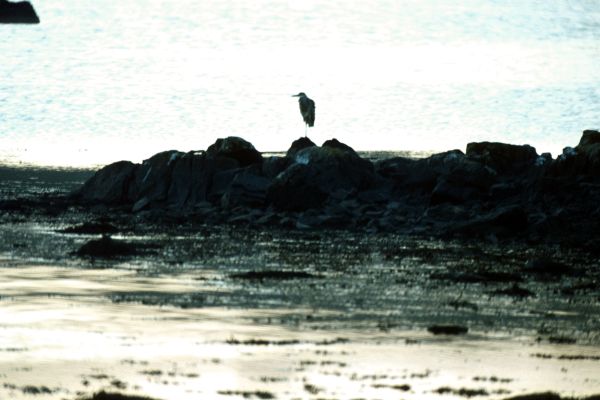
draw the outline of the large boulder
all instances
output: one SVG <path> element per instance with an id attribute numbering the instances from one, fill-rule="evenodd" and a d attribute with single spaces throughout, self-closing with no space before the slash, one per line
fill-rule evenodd
<path id="1" fill-rule="evenodd" d="M 293 142 L 289 149 L 288 149 L 286 153 L 286 157 L 292 158 L 295 157 L 298 152 L 299 151 L 309 147 L 315 147 L 316 145 L 315 143 L 311 141 L 308 137 L 301 137 Z"/>
<path id="2" fill-rule="evenodd" d="M 92 202 L 99 202 L 113 204 L 119 204 L 130 203 L 133 199 L 129 191 L 130 184 L 134 179 L 139 165 L 128 161 L 120 161 L 104 167 L 98 171 L 89 179 L 84 184 L 80 189 L 74 192 L 74 195 L 82 200 Z"/>
<path id="3" fill-rule="evenodd" d="M 294 163 L 274 179 L 268 191 L 267 200 L 278 209 L 300 211 L 321 206 L 329 198 L 342 199 L 372 186 L 375 181 L 375 175 L 373 165 L 370 161 L 363 159 L 350 147 L 333 139 L 324 143 L 321 147 L 309 146 L 297 151 L 293 159 Z"/>
<path id="4" fill-rule="evenodd" d="M 28 1 L 14 2 L 10 2 L 6 0 L 0 0 L 0 23 L 31 23 L 36 24 L 40 22 L 40 20 L 32 5 Z"/>
<path id="5" fill-rule="evenodd" d="M 467 144 L 466 155 L 469 159 L 479 162 L 501 174 L 508 174 L 519 173 L 534 165 L 538 157 L 535 148 L 529 145 L 517 145 L 493 142 L 475 142 Z"/>
<path id="6" fill-rule="evenodd" d="M 262 155 L 256 150 L 252 144 L 241 138 L 231 136 L 233 137 L 222 138 L 218 140 L 206 150 L 207 156 L 212 158 L 223 157 L 234 159 L 238 162 L 240 167 L 243 167 L 254 164 L 262 164 Z"/>

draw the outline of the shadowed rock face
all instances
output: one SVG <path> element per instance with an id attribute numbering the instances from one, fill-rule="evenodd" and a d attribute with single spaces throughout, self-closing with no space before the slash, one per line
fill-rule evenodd
<path id="1" fill-rule="evenodd" d="M 538 240 L 545 237 L 569 237 L 588 242 L 596 236 L 591 233 L 600 230 L 600 132 L 585 131 L 578 146 L 567 150 L 554 161 L 549 155 L 538 156 L 533 147 L 488 142 L 468 144 L 466 154 L 459 150 L 446 151 L 421 160 L 399 157 L 373 162 L 362 158 L 349 146 L 334 139 L 317 146 L 306 137 L 295 141 L 285 156 L 265 159 L 248 141 L 234 137 L 219 139 L 205 151 L 184 153 L 176 151 L 162 152 L 139 164 L 123 161 L 106 166 L 89 179 L 72 197 L 79 202 L 124 206 L 135 212 L 150 210 L 154 212 L 209 215 L 211 223 L 241 223 L 260 226 L 269 225 L 301 228 L 347 228 L 458 236 Z"/>
<path id="2" fill-rule="evenodd" d="M 39 18 L 30 2 L 25 1 L 21 2 L 10 2 L 6 0 L 0 0 L 0 23 L 9 23 L 32 24 L 36 24 L 40 22 Z"/>

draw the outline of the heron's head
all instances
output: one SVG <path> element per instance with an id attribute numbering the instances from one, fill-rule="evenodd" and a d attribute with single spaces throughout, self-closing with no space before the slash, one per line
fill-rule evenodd
<path id="1" fill-rule="evenodd" d="M 306 97 L 306 94 L 303 92 L 301 92 L 295 95 L 292 95 L 292 97 Z"/>

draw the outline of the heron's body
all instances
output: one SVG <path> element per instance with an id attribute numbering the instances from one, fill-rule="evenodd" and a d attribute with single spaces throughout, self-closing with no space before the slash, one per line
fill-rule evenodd
<path id="1" fill-rule="evenodd" d="M 305 93 L 301 92 L 293 97 L 299 97 L 299 106 L 301 114 L 305 123 L 307 127 L 313 127 L 315 119 L 315 102 L 311 99 L 307 97 Z"/>

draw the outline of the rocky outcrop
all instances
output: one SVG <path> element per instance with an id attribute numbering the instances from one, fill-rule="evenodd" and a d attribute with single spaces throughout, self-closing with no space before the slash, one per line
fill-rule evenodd
<path id="1" fill-rule="evenodd" d="M 33 7 L 28 1 L 14 2 L 10 2 L 6 0 L 0 0 L 0 23 L 9 23 L 32 24 L 40 23 L 39 17 Z"/>
<path id="2" fill-rule="evenodd" d="M 600 176 L 600 132 L 593 130 L 584 131 L 579 143 L 576 147 L 568 147 L 564 148 L 563 152 L 551 165 L 549 169 L 549 175 L 555 177 L 564 177 L 585 176 L 597 180 Z"/>
<path id="3" fill-rule="evenodd" d="M 399 157 L 372 162 L 362 157 L 349 146 L 334 139 L 317 146 L 307 138 L 297 139 L 284 156 L 264 158 L 248 141 L 234 137 L 219 139 L 205 151 L 184 153 L 172 150 L 160 153 L 139 164 L 122 161 L 101 169 L 75 193 L 73 198 L 82 203 L 124 207 L 135 213 L 146 211 L 200 216 L 205 223 L 230 223 L 303 229 L 338 228 L 484 238 L 488 240 L 541 240 L 548 237 L 588 243 L 593 237 L 590 232 L 600 231 L 600 132 L 585 131 L 579 144 L 554 160 L 548 154 L 540 155 L 530 146 L 485 142 L 468 144 L 466 151 L 454 150 L 419 159 Z"/>

